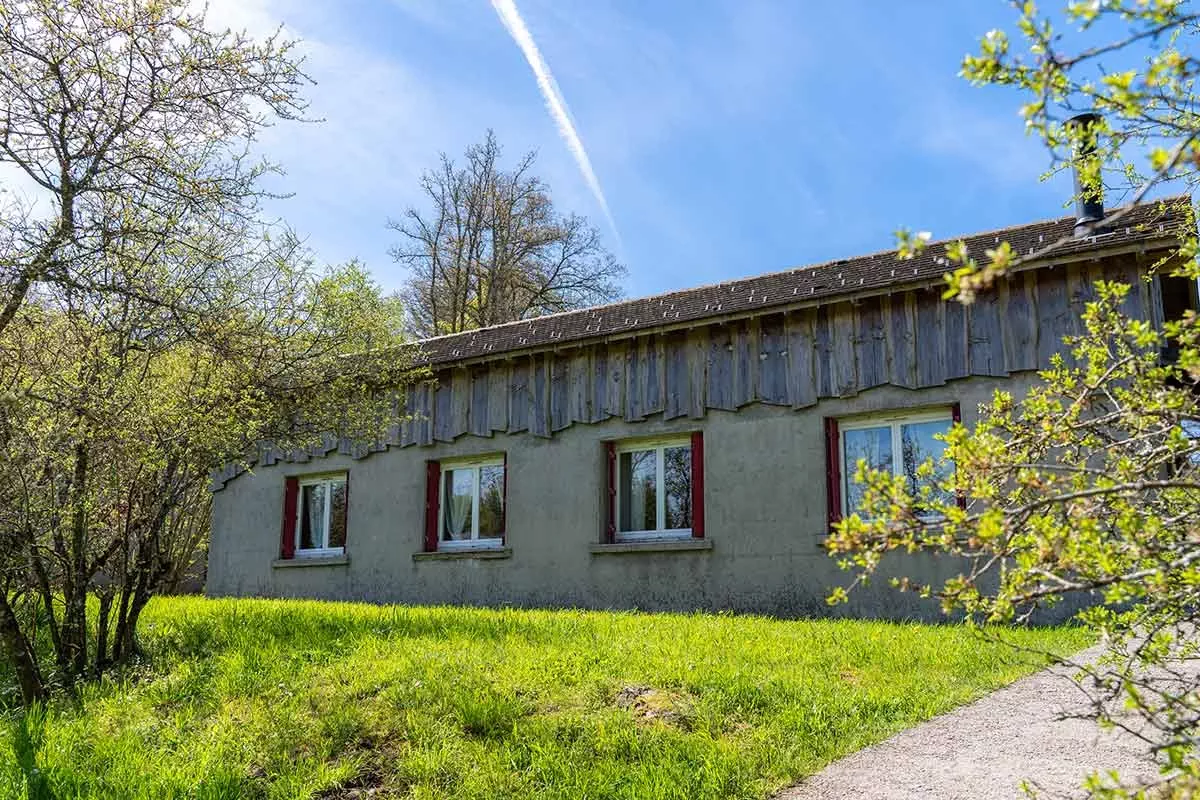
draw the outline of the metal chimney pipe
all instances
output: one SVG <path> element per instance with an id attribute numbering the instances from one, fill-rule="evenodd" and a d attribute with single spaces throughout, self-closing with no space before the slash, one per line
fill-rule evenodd
<path id="1" fill-rule="evenodd" d="M 1101 186 L 1085 187 L 1081 178 L 1081 165 L 1096 159 L 1097 141 L 1096 127 L 1102 119 L 1100 115 L 1093 112 L 1086 112 L 1066 120 L 1066 128 L 1079 131 L 1075 147 L 1073 166 L 1076 203 L 1076 221 L 1073 234 L 1078 237 L 1087 235 L 1093 231 L 1094 226 L 1104 218 L 1103 190 Z"/>

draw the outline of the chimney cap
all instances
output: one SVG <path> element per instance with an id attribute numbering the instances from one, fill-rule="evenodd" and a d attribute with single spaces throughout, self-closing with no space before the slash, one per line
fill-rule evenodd
<path id="1" fill-rule="evenodd" d="M 1102 115 L 1094 111 L 1087 111 L 1078 114 L 1066 120 L 1065 125 L 1072 127 L 1081 127 L 1098 123 L 1103 119 Z"/>

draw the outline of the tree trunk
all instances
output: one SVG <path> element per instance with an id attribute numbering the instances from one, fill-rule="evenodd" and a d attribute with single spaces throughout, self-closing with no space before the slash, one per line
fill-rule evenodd
<path id="1" fill-rule="evenodd" d="M 111 588 L 100 593 L 99 600 L 97 639 L 94 669 L 95 678 L 99 678 L 110 662 L 108 656 L 108 643 L 110 615 L 113 603 L 113 593 Z"/>
<path id="2" fill-rule="evenodd" d="M 118 664 L 123 663 L 126 657 L 124 650 L 125 637 L 124 630 L 128 616 L 131 597 L 131 592 L 128 583 L 128 571 L 126 570 L 119 600 L 116 618 L 116 628 L 113 642 L 112 663 Z"/>
<path id="3" fill-rule="evenodd" d="M 46 694 L 43 679 L 32 648 L 20 625 L 6 592 L 0 592 L 0 639 L 3 643 L 20 688 L 23 705 L 27 707 L 45 700 Z"/>
<path id="4" fill-rule="evenodd" d="M 87 483 L 89 472 L 89 455 L 87 447 L 82 441 L 75 445 L 75 459 L 72 490 L 73 496 L 69 558 L 63 596 L 63 620 L 61 628 L 63 655 L 69 673 L 64 678 L 69 682 L 85 674 L 88 661 L 88 652 L 86 614 L 86 596 L 88 587 L 86 538 L 87 530 Z"/>

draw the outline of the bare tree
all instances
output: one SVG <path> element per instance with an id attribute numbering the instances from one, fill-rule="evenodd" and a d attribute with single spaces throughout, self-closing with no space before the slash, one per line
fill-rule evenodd
<path id="1" fill-rule="evenodd" d="M 603 246 L 596 230 L 576 214 L 560 215 L 553 207 L 546 184 L 532 173 L 536 153 L 529 152 L 509 171 L 500 166 L 501 148 L 490 130 L 482 143 L 468 148 L 461 167 L 443 153 L 439 167 L 422 175 L 421 188 L 430 202 L 428 211 L 410 207 L 400 220 L 389 221 L 388 227 L 401 235 L 401 241 L 390 250 L 394 259 L 410 271 L 402 294 L 415 333 L 422 336 L 443 335 L 611 301 L 621 296 L 619 281 L 627 272 Z"/>

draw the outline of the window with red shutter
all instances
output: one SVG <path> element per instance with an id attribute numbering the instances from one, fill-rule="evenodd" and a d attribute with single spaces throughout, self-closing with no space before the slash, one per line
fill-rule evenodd
<path id="1" fill-rule="evenodd" d="M 440 462 L 431 460 L 427 462 L 427 481 L 426 488 L 424 549 L 427 553 L 437 551 L 438 541 L 439 508 Z"/>
<path id="2" fill-rule="evenodd" d="M 299 480 L 295 477 L 286 477 L 285 482 L 285 487 L 282 512 L 280 556 L 284 559 L 290 559 L 294 557 L 299 488 Z"/>
<path id="3" fill-rule="evenodd" d="M 504 547 L 506 536 L 506 505 L 507 483 L 506 454 L 427 463 L 427 477 L 425 549 L 429 552 L 438 551 L 497 549 Z"/>
<path id="4" fill-rule="evenodd" d="M 284 558 L 300 558 L 344 555 L 348 530 L 348 472 L 299 476 L 288 478 L 288 486 L 285 492 L 284 533 L 282 550 Z"/>
<path id="5" fill-rule="evenodd" d="M 607 475 L 607 517 L 604 542 L 609 543 L 615 542 L 616 522 L 616 456 L 615 443 L 611 441 L 605 443 Z"/>
<path id="6" fill-rule="evenodd" d="M 608 445 L 609 464 L 610 512 L 609 534 L 614 542 L 703 537 L 703 446 L 698 433 L 691 435 L 615 442 Z"/>
<path id="7" fill-rule="evenodd" d="M 842 516 L 842 505 L 841 446 L 837 419 L 828 417 L 824 419 L 825 431 L 825 444 L 827 479 L 827 518 L 829 527 L 832 532 L 833 525 L 840 521 Z"/>
<path id="8" fill-rule="evenodd" d="M 692 433 L 691 442 L 691 489 L 692 511 L 692 538 L 705 538 L 704 491 L 704 455 L 703 436 L 701 432 L 697 431 Z"/>

